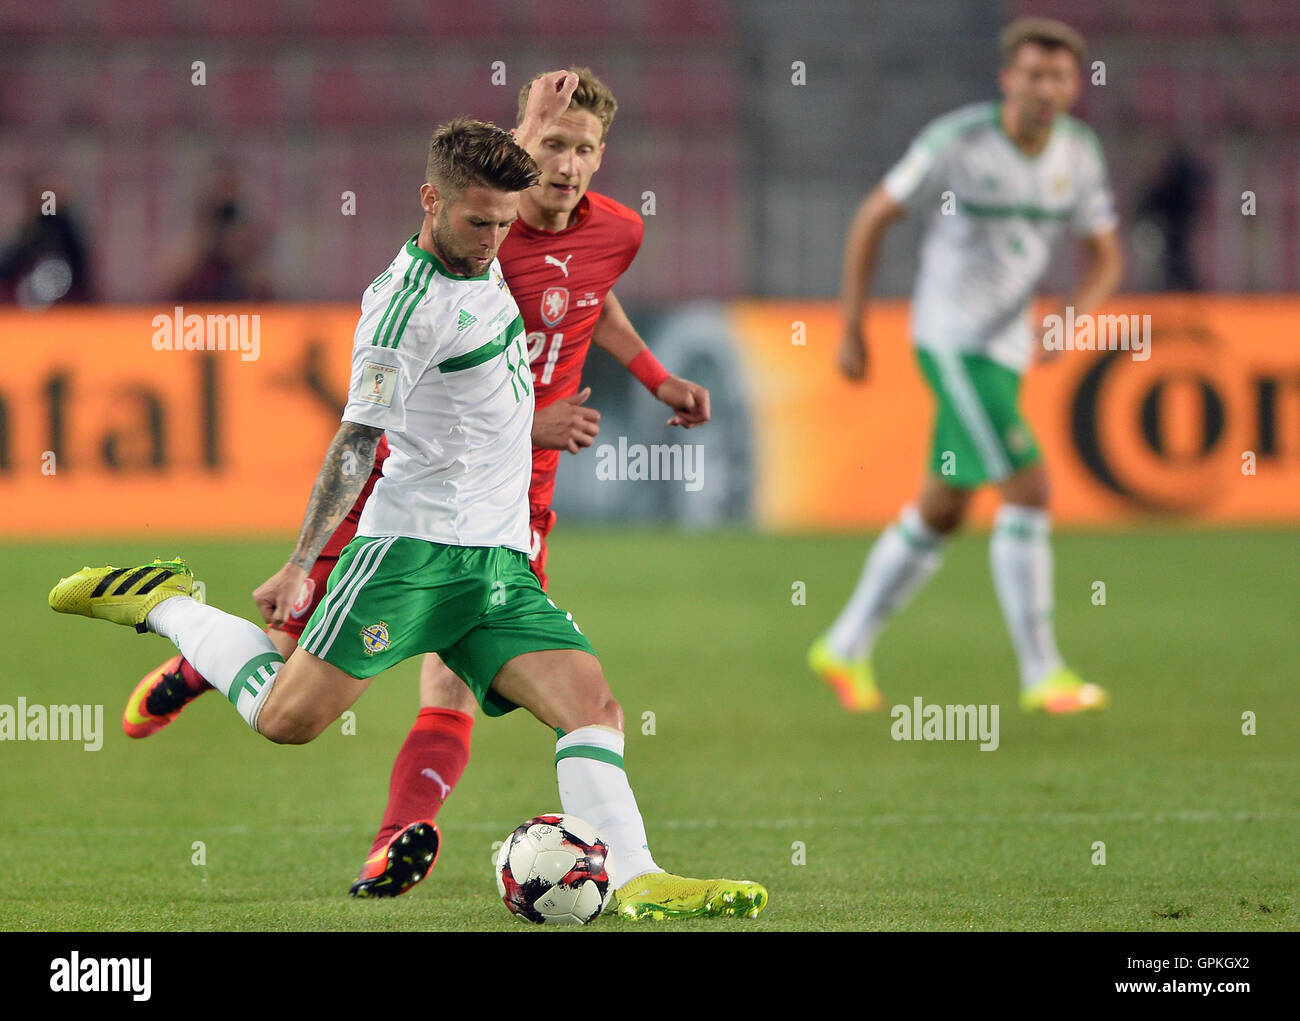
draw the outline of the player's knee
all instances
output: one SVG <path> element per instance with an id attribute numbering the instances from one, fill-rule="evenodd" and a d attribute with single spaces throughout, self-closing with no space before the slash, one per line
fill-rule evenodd
<path id="1" fill-rule="evenodd" d="M 1045 508 L 1049 505 L 1050 489 L 1048 474 L 1041 464 L 1032 467 L 1011 477 L 1001 487 L 1004 501 L 1015 505 L 1039 508 Z"/>
<path id="2" fill-rule="evenodd" d="M 269 700 L 257 718 L 256 728 L 260 734 L 275 744 L 305 744 L 315 739 L 324 729 L 329 722 L 286 711 Z"/>
<path id="3" fill-rule="evenodd" d="M 950 486 L 936 479 L 928 479 L 918 502 L 918 512 L 925 525 L 941 536 L 954 532 L 962 525 L 973 491 Z"/>
<path id="4" fill-rule="evenodd" d="M 602 681 L 598 688 L 594 688 L 572 708 L 571 726 L 563 728 L 570 731 L 582 726 L 604 726 L 622 732 L 624 723 L 623 711 L 606 684 Z"/>
<path id="5" fill-rule="evenodd" d="M 935 532 L 940 535 L 947 535 L 958 530 L 961 526 L 964 516 L 964 508 L 952 507 L 928 515 L 922 515 L 927 525 Z"/>
<path id="6" fill-rule="evenodd" d="M 966 509 L 966 501 L 962 499 L 935 501 L 924 504 L 919 508 L 921 518 L 931 530 L 940 535 L 947 535 L 960 528 L 964 520 Z"/>
<path id="7" fill-rule="evenodd" d="M 1041 471 L 1037 473 L 1037 479 L 1035 485 L 1034 496 L 1036 501 L 1035 506 L 1043 508 L 1049 507 L 1051 490 L 1049 477 L 1046 471 Z"/>
<path id="8" fill-rule="evenodd" d="M 605 696 L 595 707 L 595 717 L 593 724 L 609 727 L 622 732 L 624 725 L 624 718 L 621 706 L 607 690 Z"/>
<path id="9" fill-rule="evenodd" d="M 1019 502 L 1023 505 L 1043 509 L 1048 508 L 1050 491 L 1045 479 L 1041 484 L 1036 485 L 1023 495 Z"/>
<path id="10" fill-rule="evenodd" d="M 284 745 L 297 745 L 309 743 L 316 735 L 305 730 L 296 724 L 273 717 L 270 721 L 259 718 L 257 728 L 260 734 L 273 743 Z"/>

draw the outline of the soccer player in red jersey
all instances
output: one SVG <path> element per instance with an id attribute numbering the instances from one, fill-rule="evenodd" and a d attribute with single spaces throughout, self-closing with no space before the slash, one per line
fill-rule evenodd
<path id="1" fill-rule="evenodd" d="M 579 80 L 567 110 L 526 147 L 541 169 L 540 183 L 520 197 L 519 218 L 497 252 L 507 283 L 525 321 L 536 400 L 532 477 L 529 493 L 532 545 L 530 567 L 546 587 L 547 538 L 557 518 L 551 506 L 560 451 L 575 453 L 592 444 L 599 430 L 599 412 L 585 406 L 591 389 L 579 389 L 587 352 L 593 342 L 615 358 L 674 413 L 667 423 L 691 429 L 710 418 L 708 390 L 669 373 L 646 347 L 611 290 L 638 252 L 645 227 L 638 213 L 587 188 L 600 165 L 617 104 L 611 92 L 588 68 L 574 68 Z M 468 764 L 475 698 L 465 684 L 432 653 L 421 666 L 419 714 L 394 763 L 387 807 L 368 858 L 350 892 L 357 896 L 396 896 L 427 876 L 437 852 L 437 829 L 431 823 Z M 276 643 L 288 655 L 315 609 L 339 552 L 353 536 L 361 509 L 381 471 L 387 445 L 381 442 L 371 477 L 351 513 L 332 538 L 299 590 L 287 593 L 276 574 L 253 593 Z M 169 723 L 189 701 L 208 686 L 178 655 L 145 677 L 129 699 L 123 725 L 130 736 L 147 736 Z M 518 118 L 523 125 L 531 91 L 550 74 L 527 83 L 520 92 Z"/>

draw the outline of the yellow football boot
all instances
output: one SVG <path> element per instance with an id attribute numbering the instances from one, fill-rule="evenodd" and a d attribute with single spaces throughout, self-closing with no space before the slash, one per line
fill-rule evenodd
<path id="1" fill-rule="evenodd" d="M 86 567 L 61 581 L 49 592 L 49 606 L 57 612 L 77 614 L 134 627 L 139 634 L 147 631 L 145 620 L 150 610 L 160 602 L 177 595 L 189 595 L 202 603 L 202 590 L 188 566 L 178 558 L 169 561 L 155 560 L 150 564 L 136 568 Z"/>
<path id="2" fill-rule="evenodd" d="M 865 658 L 854 660 L 841 659 L 832 651 L 827 636 L 823 635 L 813 643 L 807 654 L 808 667 L 834 690 L 843 708 L 850 712 L 875 712 L 884 707 L 884 697 L 876 685 L 869 660 Z"/>
<path id="3" fill-rule="evenodd" d="M 756 917 L 769 901 L 768 891 L 762 885 L 749 881 L 692 879 L 661 872 L 644 874 L 622 886 L 616 892 L 617 914 L 624 919 L 657 921 L 705 917 Z"/>
<path id="4" fill-rule="evenodd" d="M 1051 714 L 1067 714 L 1105 709 L 1109 704 L 1110 698 L 1105 689 L 1095 684 L 1084 682 L 1074 671 L 1062 666 L 1036 685 L 1022 691 L 1020 697 L 1020 708 L 1027 712 L 1045 712 Z"/>

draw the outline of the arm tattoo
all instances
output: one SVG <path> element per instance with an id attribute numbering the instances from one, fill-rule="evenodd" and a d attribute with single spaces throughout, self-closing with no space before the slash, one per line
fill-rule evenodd
<path id="1" fill-rule="evenodd" d="M 290 563 L 310 571 L 321 550 L 356 502 L 372 469 L 377 446 L 384 430 L 351 422 L 343 422 L 326 452 L 324 462 L 315 482 L 303 523 Z"/>

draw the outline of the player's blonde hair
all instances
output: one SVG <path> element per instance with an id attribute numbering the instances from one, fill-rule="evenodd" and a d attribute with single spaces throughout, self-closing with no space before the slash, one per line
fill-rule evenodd
<path id="1" fill-rule="evenodd" d="M 438 128 L 432 136 L 426 170 L 426 181 L 433 184 L 444 194 L 454 198 L 470 186 L 478 185 L 510 192 L 524 191 L 536 183 L 540 173 L 536 163 L 526 150 L 520 147 L 509 132 L 492 124 L 459 116 Z"/>
<path id="2" fill-rule="evenodd" d="M 592 113 L 601 124 L 601 141 L 603 142 L 612 124 L 618 105 L 609 87 L 595 75 L 591 69 L 586 67 L 567 68 L 578 76 L 579 82 L 569 104 L 569 109 L 581 109 Z M 518 99 L 517 124 L 522 123 L 532 82 L 543 76 L 539 73 L 522 86 Z"/>
<path id="3" fill-rule="evenodd" d="M 1080 33 L 1065 23 L 1057 20 L 1039 17 L 1026 16 L 1016 19 L 1004 28 L 999 37 L 1003 68 L 1009 66 L 1014 62 L 1015 56 L 1021 46 L 1028 42 L 1050 49 L 1068 48 L 1081 67 L 1085 56 L 1085 41 Z"/>

